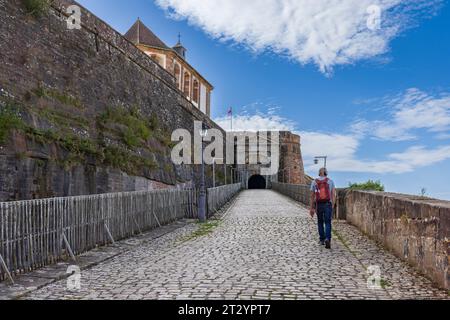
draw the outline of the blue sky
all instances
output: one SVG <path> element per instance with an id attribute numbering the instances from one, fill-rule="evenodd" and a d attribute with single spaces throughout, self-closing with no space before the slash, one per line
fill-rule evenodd
<path id="1" fill-rule="evenodd" d="M 431 0 L 373 0 L 324 1 L 250 0 L 245 2 L 234 0 L 155 0 L 81 0 L 81 4 L 122 33 L 126 32 L 138 17 L 170 46 L 176 44 L 178 31 L 182 33 L 182 42 L 188 48 L 187 58 L 215 87 L 212 103 L 212 117 L 227 130 L 229 125 L 226 113 L 230 106 L 234 108 L 235 128 L 274 129 L 288 129 L 301 134 L 305 169 L 314 176 L 318 168 L 313 162 L 313 156 L 326 154 L 332 177 L 338 186 L 345 186 L 350 182 L 360 182 L 369 179 L 381 180 L 388 191 L 417 194 L 425 187 L 429 196 L 450 200 L 450 5 L 447 1 Z M 377 4 L 381 14 L 379 28 L 368 28 L 373 12 L 366 9 L 372 4 Z"/>

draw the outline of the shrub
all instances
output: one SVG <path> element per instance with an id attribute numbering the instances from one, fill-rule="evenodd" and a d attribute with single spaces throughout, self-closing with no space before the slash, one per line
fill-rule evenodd
<path id="1" fill-rule="evenodd" d="M 375 191 L 379 191 L 384 192 L 385 190 L 384 186 L 382 185 L 380 181 L 376 181 L 368 180 L 367 182 L 363 183 L 351 183 L 349 184 L 349 188 L 353 190 L 358 190 Z"/>
<path id="2" fill-rule="evenodd" d="M 100 126 L 104 128 L 109 123 L 113 123 L 122 125 L 122 129 L 120 131 L 121 137 L 124 143 L 130 148 L 141 147 L 145 147 L 152 134 L 152 129 L 149 125 L 149 120 L 141 116 L 136 108 L 131 108 L 131 111 L 121 107 L 117 107 L 115 108 L 109 108 L 101 115 L 98 118 Z"/>
<path id="3" fill-rule="evenodd" d="M 7 105 L 0 110 L 0 142 L 1 144 L 5 143 L 12 129 L 22 129 L 24 126 L 23 120 L 21 119 L 17 110 L 12 107 Z"/>
<path id="4" fill-rule="evenodd" d="M 26 9 L 28 13 L 36 17 L 38 17 L 42 16 L 48 12 L 51 2 L 50 0 L 22 0 Z"/>

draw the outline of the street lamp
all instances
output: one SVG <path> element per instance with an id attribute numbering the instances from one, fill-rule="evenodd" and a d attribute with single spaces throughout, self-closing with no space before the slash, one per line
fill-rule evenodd
<path id="1" fill-rule="evenodd" d="M 222 158 L 214 158 L 212 159 L 213 163 L 213 185 L 214 189 L 216 186 L 216 182 L 215 167 L 215 161 L 218 160 L 225 160 Z M 226 172 L 225 174 L 225 179 L 226 179 Z M 226 180 L 225 180 L 225 184 L 226 184 Z M 225 168 L 226 170 L 226 167 Z"/>
<path id="2" fill-rule="evenodd" d="M 235 183 L 234 182 L 234 175 L 233 170 L 234 170 L 236 169 L 232 167 L 230 168 L 231 180 L 231 184 Z"/>
<path id="3" fill-rule="evenodd" d="M 239 168 L 235 168 L 231 167 L 231 184 L 237 183 L 240 182 L 240 175 L 239 177 L 240 171 L 237 169 Z"/>
<path id="4" fill-rule="evenodd" d="M 319 163 L 319 159 L 323 159 L 324 161 L 324 168 L 328 167 L 327 166 L 327 156 L 316 156 L 314 159 L 314 163 L 317 165 Z"/>
<path id="5" fill-rule="evenodd" d="M 200 184 L 199 203 L 198 214 L 200 222 L 205 222 L 206 218 L 206 199 L 205 180 L 205 176 L 204 155 L 203 141 L 205 137 L 206 137 L 208 133 L 208 129 L 205 124 L 206 123 L 202 123 L 202 128 L 200 131 L 200 136 L 202 137 L 201 142 L 201 179 Z"/>

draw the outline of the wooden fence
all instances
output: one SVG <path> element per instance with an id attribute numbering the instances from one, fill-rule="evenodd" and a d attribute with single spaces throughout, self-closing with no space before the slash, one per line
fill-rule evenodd
<path id="1" fill-rule="evenodd" d="M 198 191 L 194 189 L 171 189 L 165 190 L 93 195 L 0 203 L 0 281 L 18 274 L 25 273 L 68 257 L 75 259 L 75 256 L 99 246 L 123 239 L 153 228 L 170 223 L 182 218 L 197 218 L 198 214 L 197 207 Z M 208 192 L 213 209 L 224 204 L 235 193 L 239 191 L 234 185 L 217 188 Z"/>
<path id="2" fill-rule="evenodd" d="M 226 185 L 214 188 L 207 189 L 207 199 L 208 217 L 213 215 L 224 205 L 237 193 L 243 188 L 241 183 Z"/>
<path id="3" fill-rule="evenodd" d="M 272 189 L 293 199 L 309 207 L 310 206 L 311 196 L 310 185 L 301 185 L 272 182 Z M 333 217 L 337 219 L 346 220 L 346 208 L 344 204 L 347 189 L 336 189 L 336 206 L 333 211 Z"/>
<path id="4" fill-rule="evenodd" d="M 281 193 L 293 199 L 306 205 L 310 205 L 310 187 L 307 185 L 285 184 L 287 183 L 272 182 L 272 189 Z"/>

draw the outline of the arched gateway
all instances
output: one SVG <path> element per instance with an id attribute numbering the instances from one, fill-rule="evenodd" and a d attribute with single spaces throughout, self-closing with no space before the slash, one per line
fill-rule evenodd
<path id="1" fill-rule="evenodd" d="M 248 189 L 266 189 L 266 180 L 263 176 L 259 175 L 255 175 L 251 176 L 248 182 Z"/>

